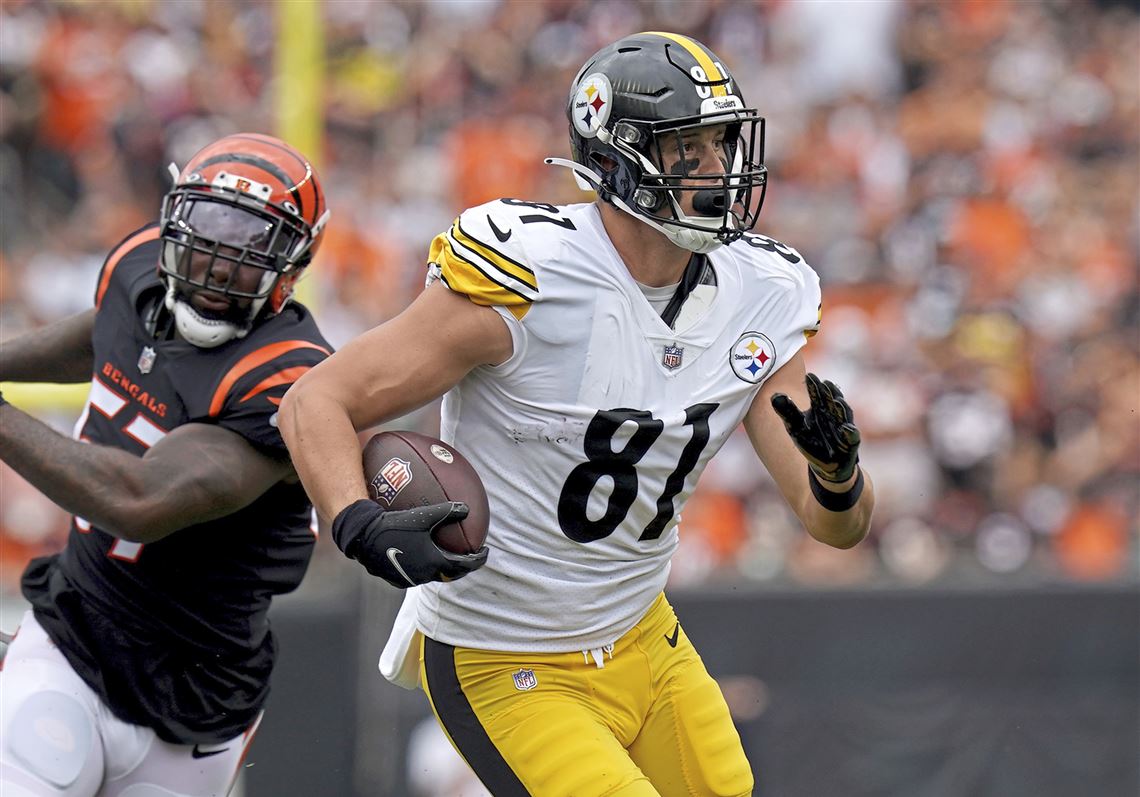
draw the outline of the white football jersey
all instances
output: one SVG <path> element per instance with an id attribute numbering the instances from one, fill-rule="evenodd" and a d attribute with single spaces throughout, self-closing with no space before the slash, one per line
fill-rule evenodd
<path id="1" fill-rule="evenodd" d="M 511 328 L 515 352 L 504 365 L 474 369 L 443 398 L 442 437 L 467 457 L 485 482 L 490 502 L 489 558 L 485 567 L 453 583 L 425 585 L 419 589 L 418 627 L 431 638 L 457 646 L 518 651 L 567 652 L 605 647 L 635 625 L 665 585 L 684 507 L 707 463 L 742 420 L 763 381 L 790 359 L 819 326 L 820 291 L 816 274 L 794 250 L 763 236 L 751 235 L 709 254 L 718 288 L 704 313 L 674 331 L 655 312 L 606 236 L 596 204 L 556 206 L 501 199 L 467 210 L 432 243 L 430 274 L 477 303 L 496 307 Z"/>

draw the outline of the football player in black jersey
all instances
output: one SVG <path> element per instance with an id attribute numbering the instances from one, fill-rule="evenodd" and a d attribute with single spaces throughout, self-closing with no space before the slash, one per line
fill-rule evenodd
<path id="1" fill-rule="evenodd" d="M 295 283 L 317 251 L 329 214 L 317 175 L 306 158 L 282 141 L 255 133 L 223 137 L 195 155 L 164 199 L 159 222 L 131 234 L 110 252 L 99 275 L 93 309 L 0 345 L 0 380 L 92 384 L 87 405 L 71 440 L 0 399 L 0 458 L 75 517 L 63 552 L 30 562 L 21 583 L 31 606 L 7 654 L 1 682 L 0 790 L 6 795 L 225 795 L 260 719 L 276 651 L 266 615 L 272 596 L 294 590 L 306 571 L 315 540 L 311 508 L 276 427 L 276 410 L 288 386 L 331 352 L 308 310 L 290 300 Z"/>

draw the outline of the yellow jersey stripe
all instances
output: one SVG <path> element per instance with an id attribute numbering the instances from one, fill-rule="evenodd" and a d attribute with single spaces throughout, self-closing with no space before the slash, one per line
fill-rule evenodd
<path id="1" fill-rule="evenodd" d="M 498 305 L 506 308 L 517 320 L 521 321 L 533 305 L 529 302 L 525 304 L 505 305 Z M 447 277 L 441 274 L 440 278 L 447 287 L 457 293 L 461 292 L 457 287 L 453 287 L 448 281 Z M 488 306 L 482 301 L 478 301 L 477 304 Z"/>
<path id="2" fill-rule="evenodd" d="M 714 83 L 725 80 L 725 76 L 701 46 L 687 37 L 668 32 L 651 31 L 641 35 L 657 35 L 668 39 L 680 45 L 694 58 L 704 71 L 708 81 Z M 725 84 L 710 86 L 713 96 L 727 96 L 728 92 Z"/>
<path id="3" fill-rule="evenodd" d="M 468 247 L 464 246 L 455 239 L 451 230 L 446 236 L 448 251 L 451 257 L 456 258 L 483 274 L 489 280 L 529 300 L 533 300 L 537 295 L 537 289 L 530 284 L 517 279 L 510 273 L 500 268 L 493 262 L 488 260 Z"/>
<path id="4" fill-rule="evenodd" d="M 518 281 L 533 290 L 537 290 L 537 282 L 533 271 L 524 265 L 499 252 L 488 245 L 471 236 L 460 224 L 458 217 L 450 231 L 455 241 L 507 276 Z"/>
<path id="5" fill-rule="evenodd" d="M 822 320 L 822 302 L 820 302 L 817 308 L 817 321 L 814 327 L 802 331 L 806 339 L 809 339 L 813 337 L 818 333 Z"/>
<path id="6" fill-rule="evenodd" d="M 454 291 L 464 294 L 477 304 L 490 306 L 499 305 L 510 307 L 530 304 L 532 298 L 507 285 L 476 263 L 458 254 L 445 234 L 440 234 L 433 240 L 428 259 L 440 267 L 445 284 Z"/>

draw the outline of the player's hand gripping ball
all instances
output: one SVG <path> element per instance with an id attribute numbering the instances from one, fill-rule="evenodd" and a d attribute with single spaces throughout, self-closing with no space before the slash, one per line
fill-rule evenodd
<path id="1" fill-rule="evenodd" d="M 489 524 L 488 500 L 482 482 L 468 461 L 452 447 L 439 440 L 413 432 L 391 431 L 374 435 L 363 449 L 363 468 L 371 499 L 358 501 L 341 511 L 333 523 L 333 538 L 346 555 L 361 562 L 368 571 L 400 589 L 432 581 L 451 581 L 484 565 L 488 551 L 484 544 Z"/>

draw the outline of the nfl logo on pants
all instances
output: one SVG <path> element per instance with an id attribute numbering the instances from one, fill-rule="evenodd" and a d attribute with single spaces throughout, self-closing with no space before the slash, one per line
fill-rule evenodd
<path id="1" fill-rule="evenodd" d="M 537 679 L 533 670 L 529 669 L 521 669 L 512 675 L 516 689 L 520 691 L 526 691 L 537 687 Z"/>

